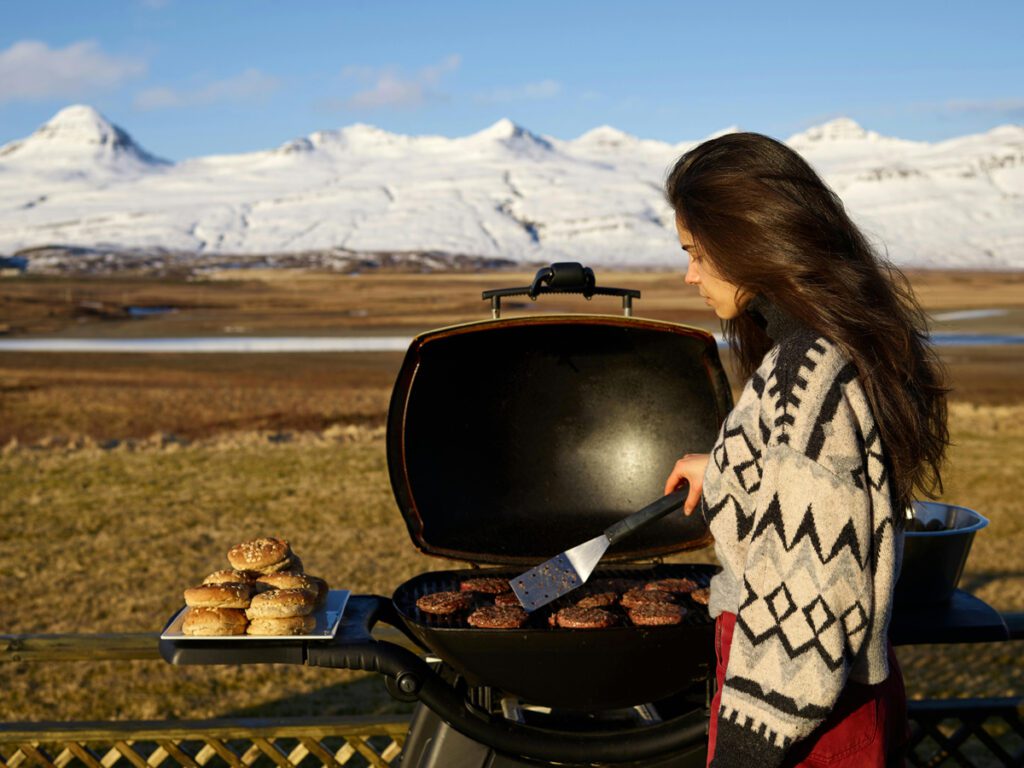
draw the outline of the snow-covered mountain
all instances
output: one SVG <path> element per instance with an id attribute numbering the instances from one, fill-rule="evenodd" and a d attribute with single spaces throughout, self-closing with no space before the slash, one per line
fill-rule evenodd
<path id="1" fill-rule="evenodd" d="M 158 158 L 139 147 L 125 131 L 109 122 L 92 107 L 81 105 L 64 108 L 29 137 L 11 142 L 0 148 L 0 166 L 7 172 L 20 170 L 29 174 L 54 175 L 56 179 L 89 177 L 103 178 L 109 175 L 131 175 L 169 165 L 168 161 Z"/>
<path id="2" fill-rule="evenodd" d="M 65 108 L 31 136 L 0 146 L 0 254 L 53 244 L 104 249 L 238 254 L 427 251 L 534 262 L 568 260 L 611 266 L 677 265 L 680 259 L 671 214 L 660 187 L 673 161 L 696 141 L 674 144 L 642 139 L 604 125 L 569 141 L 538 135 L 506 119 L 466 137 L 404 136 L 361 124 L 299 137 L 267 151 L 195 158 L 172 164 L 155 157 L 88 106 Z M 896 264 L 938 267 L 1024 268 L 1024 126 L 1006 125 L 981 134 L 935 143 L 907 141 L 870 132 L 845 117 L 791 136 L 788 143 L 810 161 L 841 196 L 855 219 Z"/>

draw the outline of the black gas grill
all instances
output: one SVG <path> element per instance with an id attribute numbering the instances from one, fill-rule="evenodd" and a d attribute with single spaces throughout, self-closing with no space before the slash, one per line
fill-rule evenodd
<path id="1" fill-rule="evenodd" d="M 635 627 L 620 613 L 618 625 L 602 630 L 569 630 L 548 626 L 550 612 L 580 597 L 574 593 L 533 615 L 525 627 L 514 630 L 477 629 L 463 620 L 424 615 L 414 604 L 425 593 L 458 589 L 461 579 L 486 575 L 508 578 L 598 533 L 659 495 L 666 475 L 679 455 L 709 451 L 732 400 L 713 336 L 699 329 L 630 317 L 630 302 L 639 292 L 595 286 L 591 271 L 572 263 L 542 269 L 531 287 L 488 291 L 495 319 L 428 332 L 413 340 L 395 384 L 388 417 L 387 452 L 392 490 L 413 542 L 424 553 L 471 562 L 482 570 L 426 572 L 399 586 L 391 598 L 361 594 L 351 598 L 336 637 L 330 641 L 260 640 L 231 644 L 216 640 L 160 641 L 163 658 L 178 664 L 292 663 L 378 672 L 395 698 L 419 702 L 403 752 L 402 768 L 508 768 L 556 764 L 659 768 L 703 766 L 713 653 L 713 625 L 704 608 L 688 600 L 686 620 L 673 627 Z M 687 576 L 706 586 L 712 566 L 662 563 L 663 556 L 708 545 L 711 538 L 701 517 L 674 513 L 612 548 L 593 578 L 654 579 Z M 502 296 L 548 292 L 622 295 L 626 316 L 556 315 L 500 319 Z M 396 627 L 406 638 L 404 645 L 374 639 L 372 629 L 379 623 Z M 929 635 L 943 637 L 944 626 L 929 619 Z M 924 626 L 911 616 L 902 632 Z"/>

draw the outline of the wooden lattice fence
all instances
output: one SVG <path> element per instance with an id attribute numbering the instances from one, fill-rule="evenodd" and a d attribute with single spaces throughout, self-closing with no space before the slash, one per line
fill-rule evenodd
<path id="1" fill-rule="evenodd" d="M 384 768 L 395 764 L 408 726 L 408 720 L 348 717 L 280 720 L 211 720 L 192 722 L 118 722 L 51 724 L 12 724 L 0 726 L 0 768 L 20 768 L 27 766 L 109 768 L 158 768 L 170 766 L 252 768 L 312 768 L 316 766 L 344 766 L 348 768 Z"/>
<path id="2" fill-rule="evenodd" d="M 1024 766 L 1024 697 L 1001 699 L 937 700 L 910 702 L 911 750 L 907 760 L 910 765 L 931 768 L 939 766 L 1003 767 Z"/>

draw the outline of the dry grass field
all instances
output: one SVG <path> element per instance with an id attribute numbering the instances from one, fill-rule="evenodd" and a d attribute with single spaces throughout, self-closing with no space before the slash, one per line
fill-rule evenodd
<path id="1" fill-rule="evenodd" d="M 484 289 L 530 285 L 533 272 L 415 274 L 390 272 L 349 275 L 263 270 L 212 274 L 206 279 L 157 280 L 110 274 L 92 279 L 34 276 L 0 279 L 0 334 L 122 337 L 257 334 L 284 335 L 410 332 L 489 317 L 489 304 L 480 298 Z M 1018 332 L 1024 329 L 1024 272 L 910 272 L 909 276 L 924 306 L 931 311 L 1001 308 L 1008 314 L 959 323 L 962 330 Z M 596 270 L 598 284 L 641 289 L 642 298 L 635 303 L 636 315 L 717 328 L 717 323 L 694 291 L 684 285 L 682 272 L 629 272 Z M 587 302 L 576 296 L 551 295 L 532 302 L 526 297 L 514 297 L 503 302 L 508 311 L 571 311 L 620 313 L 620 299 L 598 296 Z M 125 317 L 127 307 L 169 307 L 179 311 L 139 320 Z M 937 330 L 952 329 L 939 322 Z"/>
<path id="2" fill-rule="evenodd" d="M 0 353 L 0 595 L 0 634 L 156 631 L 181 604 L 180 590 L 225 563 L 224 551 L 241 539 L 269 532 L 289 537 L 309 569 L 339 587 L 385 594 L 414 573 L 453 566 L 415 552 L 395 506 L 387 476 L 382 426 L 400 354 L 140 355 Z M 215 334 L 408 333 L 486 316 L 482 288 L 527 283 L 528 274 L 325 276 L 274 273 L 233 280 L 170 284 L 128 279 L 89 281 L 48 278 L 0 280 L 0 326 L 17 335 L 153 336 Z M 186 718 L 239 714 L 366 713 L 399 710 L 376 677 L 296 667 L 182 668 L 142 661 L 0 664 L 0 720 Z M 1024 612 L 1024 390 L 1024 347 L 943 348 L 953 390 L 951 451 L 944 499 L 980 510 L 993 521 L 976 539 L 963 585 L 1001 610 Z M 1024 692 L 1024 672 L 1015 643 L 900 650 L 912 695 L 1005 695 Z M 1024 325 L 1024 282 L 1019 275 L 914 275 L 922 300 L 931 313 L 992 306 L 1007 310 L 999 317 L 960 321 L 948 329 L 1020 333 Z M 604 282 L 642 288 L 636 314 L 709 325 L 706 310 L 687 294 L 678 275 L 611 273 Z M 561 298 L 526 309 L 618 312 L 617 303 Z M 178 305 L 178 313 L 134 321 L 117 315 L 117 306 Z"/>

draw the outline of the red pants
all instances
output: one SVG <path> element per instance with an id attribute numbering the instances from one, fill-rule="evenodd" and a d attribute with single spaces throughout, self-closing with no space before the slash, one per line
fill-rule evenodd
<path id="1" fill-rule="evenodd" d="M 886 680 L 876 685 L 866 685 L 850 680 L 842 692 L 831 714 L 807 738 L 796 743 L 790 748 L 784 766 L 807 766 L 815 768 L 888 768 L 904 766 L 903 755 L 907 739 L 906 698 L 902 676 L 890 644 L 888 655 L 890 674 Z M 721 695 L 736 618 L 733 613 L 722 613 L 716 621 L 717 690 L 711 704 L 708 756 L 708 766 L 714 757 Z"/>

